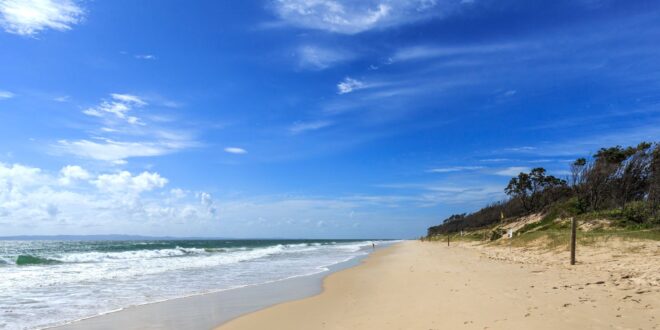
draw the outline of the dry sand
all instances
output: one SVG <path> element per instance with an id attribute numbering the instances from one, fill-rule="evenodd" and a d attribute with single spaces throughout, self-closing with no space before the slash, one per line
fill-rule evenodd
<path id="1" fill-rule="evenodd" d="M 579 258 L 591 260 L 574 266 L 566 266 L 567 254 L 563 251 L 541 252 L 530 249 L 499 247 L 482 247 L 465 243 L 447 247 L 444 243 L 417 242 L 409 241 L 374 253 L 359 266 L 330 275 L 324 282 L 324 291 L 317 296 L 277 305 L 233 320 L 217 328 L 222 330 L 239 329 L 525 329 L 660 329 L 660 243 L 650 241 L 642 244 L 643 248 L 622 247 L 622 254 L 613 254 L 612 250 L 593 247 L 580 250 Z"/>

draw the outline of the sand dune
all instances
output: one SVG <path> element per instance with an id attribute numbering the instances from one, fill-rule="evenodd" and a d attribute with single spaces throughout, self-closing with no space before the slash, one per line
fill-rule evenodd
<path id="1" fill-rule="evenodd" d="M 660 259 L 657 242 L 646 242 L 640 258 L 640 247 L 618 255 L 606 249 L 595 247 L 581 250 L 581 260 L 591 260 L 572 267 L 565 264 L 566 256 L 563 251 L 543 252 L 528 249 L 500 247 L 479 247 L 472 244 L 459 244 L 449 247 L 441 243 L 403 242 L 402 243 L 375 253 L 360 266 L 330 275 L 324 282 L 324 292 L 314 297 L 282 304 L 240 317 L 217 328 L 222 330 L 237 329 L 660 329 L 660 291 L 657 280 L 660 275 Z"/>

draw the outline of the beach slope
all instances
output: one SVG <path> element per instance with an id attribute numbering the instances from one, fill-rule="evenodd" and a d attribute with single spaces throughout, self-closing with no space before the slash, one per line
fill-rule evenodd
<path id="1" fill-rule="evenodd" d="M 645 290 L 628 288 L 624 290 L 613 285 L 606 272 L 596 271 L 588 265 L 571 267 L 497 260 L 475 248 L 409 241 L 375 252 L 359 266 L 333 274 L 325 279 L 323 293 L 313 297 L 281 304 L 237 318 L 216 328 L 220 330 L 243 329 L 559 329 L 660 329 L 658 313 L 660 298 L 656 287 Z"/>

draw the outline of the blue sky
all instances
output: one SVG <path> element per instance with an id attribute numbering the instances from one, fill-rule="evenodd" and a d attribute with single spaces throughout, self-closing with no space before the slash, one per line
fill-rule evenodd
<path id="1" fill-rule="evenodd" d="M 157 1 L 0 0 L 0 234 L 126 234 L 243 237 L 416 237 L 451 213 L 471 211 L 505 197 L 502 190 L 511 175 L 540 165 L 559 177 L 567 174 L 568 162 L 605 146 L 634 144 L 660 137 L 660 59 L 660 4 L 652 1 L 581 0 L 566 1 L 414 0 L 373 0 Z"/>

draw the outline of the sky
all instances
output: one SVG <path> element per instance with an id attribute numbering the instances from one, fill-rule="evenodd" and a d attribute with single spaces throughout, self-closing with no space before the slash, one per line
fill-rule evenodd
<path id="1" fill-rule="evenodd" d="M 252 238 L 417 238 L 451 214 L 469 212 L 506 197 L 502 190 L 512 175 L 542 166 L 551 174 L 566 177 L 571 160 L 592 154 L 601 147 L 660 140 L 660 5 L 657 1 L 573 0 L 256 0 L 252 1 L 0 0 L 0 235 L 119 234 Z"/>

